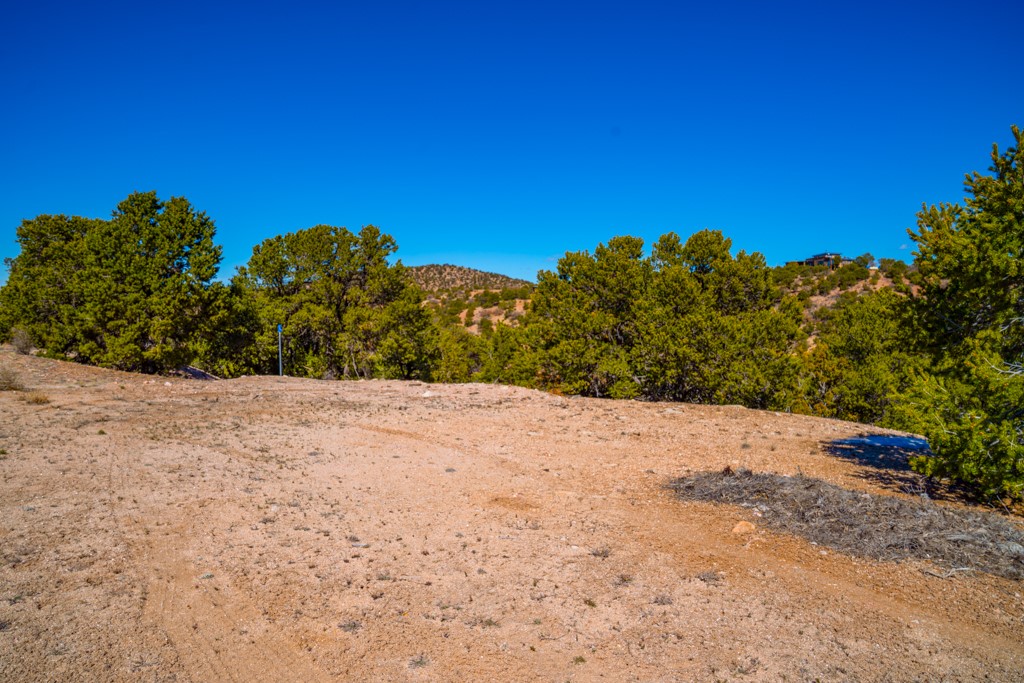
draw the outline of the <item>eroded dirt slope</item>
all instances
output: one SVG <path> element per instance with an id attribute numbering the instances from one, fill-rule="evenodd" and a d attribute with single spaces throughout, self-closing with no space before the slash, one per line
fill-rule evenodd
<path id="1" fill-rule="evenodd" d="M 155 379 L 16 355 L 3 348 L 0 364 L 14 368 L 30 390 L 0 394 L 0 681 L 472 681 L 489 680 L 742 681 L 1018 681 L 1024 668 L 1024 585 L 976 572 L 946 576 L 927 562 L 879 563 L 846 556 L 761 528 L 751 509 L 679 502 L 665 484 L 685 472 L 736 466 L 786 474 L 801 472 L 848 488 L 900 496 L 901 474 L 835 455 L 834 441 L 863 433 L 864 426 L 742 409 L 575 399 L 498 386 L 248 378 L 218 382 Z M 26 401 L 32 390 L 50 398 L 49 404 Z M 733 533 L 740 521 L 753 522 L 754 532 Z"/>

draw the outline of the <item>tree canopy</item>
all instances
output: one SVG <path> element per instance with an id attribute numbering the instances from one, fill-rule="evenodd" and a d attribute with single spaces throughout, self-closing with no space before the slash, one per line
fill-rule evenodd
<path id="1" fill-rule="evenodd" d="M 1 323 L 5 329 L 24 328 L 48 353 L 113 368 L 154 372 L 173 368 L 192 360 L 192 343 L 206 332 L 207 313 L 220 291 L 211 285 L 221 258 L 220 248 L 213 243 L 215 224 L 204 212 L 197 212 L 187 200 L 177 196 L 163 203 L 154 192 L 134 193 L 119 203 L 110 220 L 45 215 L 23 222 L 16 233 L 22 252 L 9 262 L 8 284 L 0 291 Z"/>
<path id="2" fill-rule="evenodd" d="M 758 407 L 789 407 L 796 387 L 796 368 L 792 353 L 801 336 L 795 308 L 782 302 L 761 254 L 730 254 L 731 242 L 718 231 L 703 231 L 693 234 L 684 244 L 674 232 L 662 236 L 645 258 L 642 239 L 619 236 L 589 252 L 570 253 L 558 262 L 557 272 L 541 272 L 528 323 L 530 351 L 538 363 L 537 385 L 572 393 L 621 398 L 627 397 L 702 402 L 733 402 Z"/>
<path id="3" fill-rule="evenodd" d="M 237 283 L 254 297 L 260 321 L 255 362 L 258 369 L 267 372 L 276 366 L 277 341 L 276 324 L 285 326 L 287 372 L 291 374 L 319 377 L 366 377 L 429 378 L 430 361 L 436 347 L 429 313 L 420 306 L 421 293 L 410 281 L 400 263 L 392 265 L 387 260 L 397 249 L 394 239 L 368 224 L 357 235 L 342 227 L 321 225 L 265 240 L 254 248 L 249 264 L 239 271 Z"/>

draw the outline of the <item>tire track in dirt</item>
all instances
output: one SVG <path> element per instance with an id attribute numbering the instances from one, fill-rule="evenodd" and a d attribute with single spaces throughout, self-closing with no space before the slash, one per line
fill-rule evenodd
<path id="1" fill-rule="evenodd" d="M 74 383 L 45 411 L 0 395 L 12 416 L 0 428 L 10 455 L 5 461 L 6 530 L 41 558 L 6 570 L 21 582 L 0 595 L 1 618 L 11 624 L 0 636 L 0 665 L 14 663 L 12 680 L 198 681 L 361 680 L 910 680 L 1019 681 L 1024 655 L 1021 585 L 982 575 L 958 574 L 946 581 L 920 573 L 930 565 L 875 563 L 846 557 L 763 527 L 743 535 L 729 532 L 740 518 L 758 522 L 751 510 L 679 502 L 662 486 L 672 473 L 737 466 L 854 481 L 853 466 L 821 455 L 821 444 L 860 428 L 855 425 L 734 409 L 572 400 L 501 387 L 436 387 L 396 382 L 332 383 L 271 378 L 192 384 L 95 373 Z M 76 365 L 39 366 L 38 380 L 48 385 L 79 377 Z M 18 357 L 19 369 L 36 362 Z"/>
<path id="2" fill-rule="evenodd" d="M 253 603 L 235 590 L 218 591 L 217 577 L 197 578 L 191 563 L 183 559 L 183 543 L 172 541 L 149 547 L 150 553 L 144 558 L 153 573 L 144 617 L 167 634 L 197 680 L 256 681 L 318 681 L 324 678 L 288 638 L 277 634 L 274 625 L 266 622 Z M 169 537 L 184 538 L 187 533 L 187 524 L 167 532 Z"/>
<path id="3" fill-rule="evenodd" d="M 176 519 L 145 519 L 142 512 L 119 510 L 118 523 L 142 575 L 146 577 L 146 598 L 143 611 L 143 624 L 165 635 L 191 678 L 196 681 L 269 682 L 318 681 L 327 679 L 294 643 L 264 618 L 254 601 L 218 576 L 200 575 L 189 557 L 190 520 L 199 515 L 197 505 L 171 508 Z M 147 475 L 142 469 L 117 454 L 125 451 L 113 449 L 108 479 L 111 499 L 116 501 L 119 491 L 129 490 L 128 482 Z M 159 523 L 163 531 L 157 538 L 151 534 L 150 525 Z"/>
<path id="4" fill-rule="evenodd" d="M 529 476 L 533 474 L 519 460 L 493 452 L 486 452 L 467 443 L 448 439 L 439 438 L 435 435 L 388 427 L 384 427 L 363 423 L 353 423 L 351 427 L 375 434 L 406 439 L 436 448 L 441 448 L 474 458 L 474 467 L 481 468 L 485 462 L 499 465 L 516 475 Z"/>
<path id="5" fill-rule="evenodd" d="M 910 624 L 942 639 L 948 648 L 964 650 L 979 662 L 978 654 L 994 648 L 1010 654 L 1021 649 L 1020 641 L 994 632 L 991 625 L 975 625 L 965 621 L 952 625 L 947 615 L 923 602 L 905 596 L 881 580 L 874 586 L 851 580 L 840 571 L 818 570 L 806 562 L 797 564 L 792 559 L 786 560 L 775 556 L 769 547 L 762 546 L 753 550 L 729 543 L 728 539 L 709 546 L 715 536 L 704 521 L 688 519 L 689 514 L 667 489 L 647 490 L 648 502 L 629 522 L 631 534 L 645 547 L 676 557 L 680 563 L 692 562 L 696 558 L 710 559 L 730 573 L 740 586 L 746 582 L 748 573 L 752 568 L 772 574 L 771 582 L 779 586 L 770 593 L 789 595 L 793 601 L 806 605 L 820 605 L 823 610 L 833 603 L 836 595 L 843 595 L 843 601 L 870 615 L 864 622 L 875 624 L 881 632 L 908 629 Z M 882 572 L 899 571 L 898 567 L 883 567 Z M 684 539 L 700 539 L 700 543 L 689 542 Z"/>

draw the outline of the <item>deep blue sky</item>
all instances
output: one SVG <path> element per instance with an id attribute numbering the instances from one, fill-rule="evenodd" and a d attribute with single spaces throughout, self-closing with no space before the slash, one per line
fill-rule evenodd
<path id="1" fill-rule="evenodd" d="M 718 3 L 370 2 L 293 5 L 282 3 L 10 3 L 0 26 L 0 256 L 16 256 L 15 229 L 21 220 L 46 212 L 105 217 L 132 190 L 156 190 L 162 198 L 182 194 L 215 219 L 224 253 L 222 276 L 247 261 L 256 242 L 322 222 L 356 229 L 370 222 L 396 237 L 404 263 L 450 262 L 532 278 L 568 250 L 589 249 L 619 233 L 652 239 L 669 230 L 685 236 L 704 227 L 723 230 L 737 249 L 763 252 L 772 265 L 827 249 L 910 259 L 907 231 L 923 202 L 960 201 L 964 172 L 986 169 L 992 142 L 1007 146 L 1011 123 L 1024 124 L 1019 28 L 1024 22 L 1024 2 Z"/>

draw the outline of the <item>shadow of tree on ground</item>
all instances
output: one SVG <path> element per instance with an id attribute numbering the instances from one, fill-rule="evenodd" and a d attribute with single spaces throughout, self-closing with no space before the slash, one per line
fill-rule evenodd
<path id="1" fill-rule="evenodd" d="M 910 458 L 931 453 L 927 440 L 917 437 L 882 434 L 865 434 L 858 436 L 825 442 L 821 445 L 826 453 L 854 462 L 861 466 L 860 477 L 889 489 L 911 494 L 943 499 L 963 499 L 963 492 L 930 479 L 913 471 L 910 466 Z"/>

